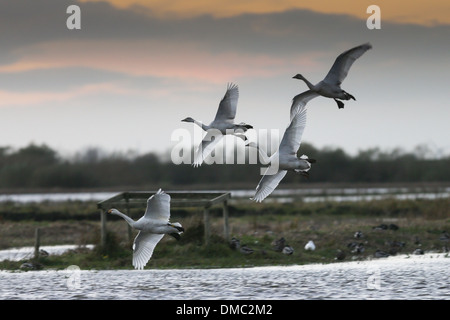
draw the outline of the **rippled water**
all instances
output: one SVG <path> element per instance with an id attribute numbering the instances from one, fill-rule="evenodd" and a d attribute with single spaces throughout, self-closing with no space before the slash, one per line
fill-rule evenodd
<path id="1" fill-rule="evenodd" d="M 350 262 L 321 265 L 217 269 L 154 270 L 82 271 L 76 269 L 65 271 L 40 271 L 14 272 L 0 271 L 0 299 L 163 299 L 167 300 L 216 299 L 232 300 L 253 299 L 394 299 L 450 299 L 450 258 L 448 254 L 427 254 L 423 256 L 396 257 L 360 262 Z"/>

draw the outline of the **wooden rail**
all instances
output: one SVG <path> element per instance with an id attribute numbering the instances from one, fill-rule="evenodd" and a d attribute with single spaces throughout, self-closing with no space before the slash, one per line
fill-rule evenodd
<path id="1" fill-rule="evenodd" d="M 205 244 L 209 243 L 210 234 L 209 213 L 209 208 L 215 205 L 223 204 L 224 237 L 228 241 L 229 239 L 228 204 L 227 200 L 231 198 L 231 192 L 208 192 L 199 191 L 195 192 L 177 191 L 165 192 L 171 196 L 171 208 L 203 207 L 204 230 Z M 130 214 L 130 208 L 137 205 L 140 206 L 146 205 L 147 199 L 157 192 L 137 191 L 129 191 L 120 193 L 110 198 L 97 203 L 97 207 L 100 211 L 101 219 L 101 243 L 103 247 L 106 243 L 107 221 L 107 210 L 115 206 L 120 206 L 125 208 L 127 216 Z M 128 232 L 130 239 L 132 234 L 130 226 Z"/>

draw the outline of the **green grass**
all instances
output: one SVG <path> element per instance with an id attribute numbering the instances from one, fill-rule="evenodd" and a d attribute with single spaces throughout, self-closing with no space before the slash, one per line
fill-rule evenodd
<path id="1" fill-rule="evenodd" d="M 181 222 L 186 230 L 179 242 L 167 235 L 158 245 L 146 268 L 212 268 L 302 264 L 315 263 L 334 263 L 338 249 L 346 252 L 346 258 L 342 261 L 364 260 L 372 257 L 375 251 L 379 249 L 395 254 L 410 254 L 419 247 L 426 251 L 441 252 L 445 244 L 438 238 L 443 231 L 450 231 L 450 199 L 426 200 L 389 200 L 363 202 L 329 203 L 253 204 L 255 203 L 236 204 L 230 208 L 230 225 L 231 237 L 235 237 L 255 251 L 248 256 L 237 250 L 232 250 L 222 235 L 223 225 L 219 210 L 211 210 L 210 220 L 212 235 L 208 245 L 204 243 L 203 234 L 202 213 L 198 210 L 187 210 L 172 213 L 172 220 Z M 38 226 L 42 232 L 41 245 L 60 244 L 79 244 L 81 248 L 86 244 L 99 244 L 99 221 L 88 219 L 77 219 L 35 221 L 30 219 L 20 221 L 0 220 L 0 248 L 28 245 L 33 245 L 34 229 Z M 132 257 L 131 242 L 127 235 L 127 224 L 122 220 L 108 220 L 108 237 L 107 246 L 103 248 L 97 245 L 94 250 L 77 250 L 58 256 L 39 258 L 37 262 L 44 269 L 64 269 L 71 265 L 77 265 L 82 269 L 132 269 L 131 261 Z M 274 250 L 272 242 L 282 237 L 295 249 L 294 254 L 288 256 Z M 365 251 L 361 254 L 352 253 L 347 245 L 354 241 L 364 243 Z M 14 270 L 19 268 L 24 261 L 17 262 L 3 261 L 0 265 L 0 269 Z M 374 230 L 373 227 L 382 223 L 399 225 L 399 230 Z M 306 251 L 302 248 L 309 240 L 313 240 L 318 248 L 314 251 Z M 71 204 L 72 208 L 64 209 L 72 214 L 76 211 L 79 217 L 88 206 L 84 205 L 82 210 L 77 210 L 75 204 Z M 394 248 L 389 245 L 390 240 L 404 242 L 406 246 L 399 248 Z M 361 239 L 354 239 L 353 234 L 360 229 L 365 236 Z M 414 244 L 417 236 L 420 240 L 420 245 Z M 41 212 L 45 212 L 45 208 L 40 208 Z"/>

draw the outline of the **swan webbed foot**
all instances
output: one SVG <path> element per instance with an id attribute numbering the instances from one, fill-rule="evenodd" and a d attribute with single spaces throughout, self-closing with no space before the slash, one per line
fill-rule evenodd
<path id="1" fill-rule="evenodd" d="M 179 241 L 181 238 L 181 236 L 177 233 L 170 233 L 169 235 L 173 237 L 177 240 Z"/>
<path id="2" fill-rule="evenodd" d="M 334 99 L 337 104 L 339 109 L 343 109 L 344 107 L 344 103 L 342 101 L 335 99 Z"/>
<path id="3" fill-rule="evenodd" d="M 349 94 L 348 93 L 349 97 L 349 98 L 354 99 L 352 100 L 356 101 L 356 99 L 353 95 Z"/>
<path id="4" fill-rule="evenodd" d="M 309 179 L 309 173 L 305 171 L 298 171 L 294 170 L 294 172 L 308 179 Z"/>
<path id="5" fill-rule="evenodd" d="M 356 98 L 352 95 L 345 91 L 344 92 L 345 100 L 347 100 L 354 99 L 352 100 L 356 101 Z"/>

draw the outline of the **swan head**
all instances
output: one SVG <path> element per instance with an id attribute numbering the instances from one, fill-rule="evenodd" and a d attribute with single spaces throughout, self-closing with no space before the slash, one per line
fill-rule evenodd
<path id="1" fill-rule="evenodd" d="M 116 209 L 114 208 L 109 210 L 106 212 L 109 214 L 116 214 L 120 212 Z"/>
<path id="2" fill-rule="evenodd" d="M 168 223 L 167 225 L 176 229 L 177 229 L 178 232 L 184 232 L 184 228 L 180 225 L 182 224 L 176 223 Z"/>
<path id="3" fill-rule="evenodd" d="M 297 75 L 293 76 L 293 80 L 294 79 L 304 80 L 305 78 L 300 74 L 295 74 Z"/>
<path id="4" fill-rule="evenodd" d="M 317 159 L 312 159 L 308 157 L 309 156 L 303 154 L 302 156 L 298 157 L 298 159 L 305 160 L 309 163 L 310 163 L 310 164 L 318 162 L 315 160 Z"/>
<path id="5" fill-rule="evenodd" d="M 190 117 L 188 117 L 182 120 L 180 121 L 185 122 L 194 122 L 194 119 Z"/>

